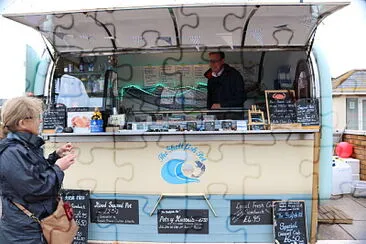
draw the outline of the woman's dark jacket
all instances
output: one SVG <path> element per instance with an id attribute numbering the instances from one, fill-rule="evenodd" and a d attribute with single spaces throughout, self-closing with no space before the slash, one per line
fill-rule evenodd
<path id="1" fill-rule="evenodd" d="M 42 243 L 42 234 L 40 225 L 17 208 L 11 201 L 18 202 L 40 219 L 45 218 L 55 211 L 57 202 L 56 197 L 61 187 L 64 175 L 63 171 L 54 163 L 59 158 L 55 152 L 51 154 L 48 159 L 44 158 L 41 146 L 45 143 L 41 138 L 32 134 L 18 132 L 16 133 L 9 133 L 8 137 L 0 141 L 0 185 L 2 205 L 2 214 L 0 224 L 0 243 L 11 243 L 34 244 Z"/>
<path id="2" fill-rule="evenodd" d="M 224 69 L 222 74 L 218 77 L 212 76 L 212 70 L 210 69 L 203 74 L 208 78 L 207 89 L 207 108 L 210 109 L 213 104 L 218 103 L 223 107 L 243 107 L 244 102 L 246 97 L 243 78 L 239 72 L 231 66 L 224 64 Z"/>

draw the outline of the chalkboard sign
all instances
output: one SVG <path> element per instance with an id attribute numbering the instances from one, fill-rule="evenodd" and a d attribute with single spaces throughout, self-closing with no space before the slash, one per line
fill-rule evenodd
<path id="1" fill-rule="evenodd" d="M 139 211 L 138 200 L 131 200 L 109 199 L 91 199 L 91 223 L 104 223 L 127 224 L 139 224 Z"/>
<path id="2" fill-rule="evenodd" d="M 200 209 L 159 209 L 158 212 L 157 219 L 158 233 L 163 234 L 209 234 L 209 217 L 208 210 Z"/>
<path id="3" fill-rule="evenodd" d="M 319 109 L 318 99 L 299 99 L 296 104 L 297 110 L 297 122 L 300 123 L 304 126 L 320 125 L 319 124 L 319 112 L 318 107 Z"/>
<path id="4" fill-rule="evenodd" d="M 290 243 L 303 244 L 307 244 L 306 222 L 305 219 L 305 205 L 304 201 L 278 201 L 273 203 L 273 223 L 275 243 L 278 244 L 286 244 Z"/>
<path id="5" fill-rule="evenodd" d="M 295 94 L 293 90 L 267 90 L 265 92 L 266 102 L 268 121 L 269 124 L 288 124 L 297 123 L 296 105 L 294 101 Z"/>
<path id="6" fill-rule="evenodd" d="M 73 244 L 86 244 L 88 241 L 88 234 L 89 212 L 89 200 L 90 192 L 86 190 L 72 190 L 66 189 L 62 191 L 61 195 L 64 201 L 70 202 L 73 208 L 75 221 L 76 221 L 79 227 L 77 234 L 74 238 Z"/>
<path id="7" fill-rule="evenodd" d="M 45 112 L 44 110 L 42 121 L 43 125 L 43 129 L 54 129 L 60 125 L 63 129 L 66 125 L 66 107 L 62 104 L 57 104 L 53 106 L 50 106 Z"/>
<path id="8" fill-rule="evenodd" d="M 272 225 L 273 221 L 272 220 L 273 217 L 272 212 L 272 205 L 274 200 L 231 200 L 230 215 L 230 224 L 233 225 L 266 225 L 264 224 Z"/>

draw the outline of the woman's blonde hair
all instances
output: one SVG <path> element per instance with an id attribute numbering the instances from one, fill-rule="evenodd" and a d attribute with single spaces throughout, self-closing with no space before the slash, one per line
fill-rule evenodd
<path id="1" fill-rule="evenodd" d="M 5 137 L 8 131 L 15 132 L 20 120 L 25 119 L 29 119 L 38 118 L 42 112 L 43 104 L 41 100 L 37 98 L 33 97 L 29 97 L 21 96 L 23 97 L 18 97 L 7 100 L 3 105 L 1 109 L 1 137 Z"/>

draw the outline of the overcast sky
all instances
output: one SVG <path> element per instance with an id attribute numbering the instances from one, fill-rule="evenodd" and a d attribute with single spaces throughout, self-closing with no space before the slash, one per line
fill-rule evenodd
<path id="1" fill-rule="evenodd" d="M 318 29 L 316 42 L 321 46 L 325 53 L 331 70 L 332 77 L 336 77 L 352 69 L 366 69 L 366 2 L 363 0 L 352 0 L 351 4 L 330 16 L 325 19 Z"/>

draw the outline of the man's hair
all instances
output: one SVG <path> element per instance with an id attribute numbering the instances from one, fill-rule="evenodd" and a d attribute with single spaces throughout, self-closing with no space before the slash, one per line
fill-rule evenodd
<path id="1" fill-rule="evenodd" d="M 209 52 L 209 56 L 212 55 L 220 55 L 220 59 L 225 59 L 225 53 L 221 51 L 216 51 L 214 52 Z"/>
<path id="2" fill-rule="evenodd" d="M 43 105 L 42 100 L 32 97 L 28 97 L 22 96 L 24 97 L 18 97 L 7 100 L 4 104 L 1 109 L 1 129 L 4 137 L 9 131 L 15 132 L 18 124 L 20 120 L 28 118 L 29 119 L 33 119 L 37 118 L 42 111 Z"/>

